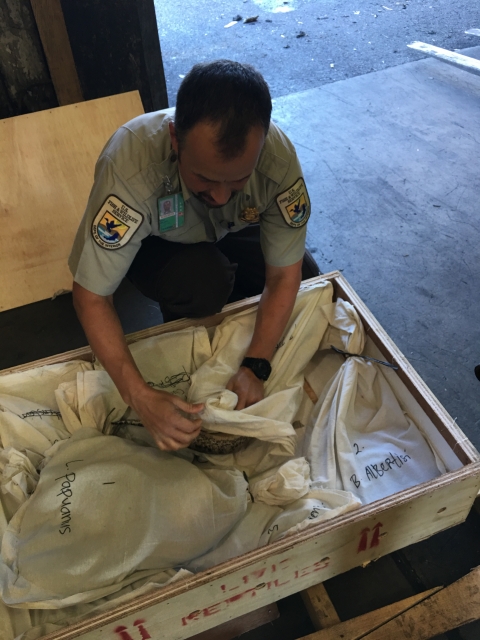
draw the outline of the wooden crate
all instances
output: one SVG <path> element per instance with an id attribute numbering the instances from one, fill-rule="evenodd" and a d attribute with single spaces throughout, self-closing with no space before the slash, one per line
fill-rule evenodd
<path id="1" fill-rule="evenodd" d="M 446 463 L 449 472 L 435 479 L 364 506 L 357 510 L 311 527 L 301 532 L 133 600 L 127 604 L 45 636 L 43 640 L 69 640 L 75 638 L 86 640 L 146 640 L 182 640 L 266 605 L 360 565 L 364 565 L 386 554 L 426 538 L 465 520 L 480 487 L 480 455 L 424 383 L 341 274 L 334 272 L 309 281 L 304 286 L 327 279 L 333 283 L 335 295 L 353 304 L 362 319 L 367 335 L 366 353 L 396 363 L 399 371 L 388 370 L 388 378 L 403 406 L 419 426 Z M 259 298 L 255 297 L 226 306 L 222 312 L 206 319 L 176 321 L 127 336 L 129 343 L 148 337 L 197 325 L 213 327 L 229 315 L 256 305 Z M 91 360 L 93 355 L 87 347 L 17 367 L 1 373 L 27 370 L 37 366 L 78 359 Z"/>

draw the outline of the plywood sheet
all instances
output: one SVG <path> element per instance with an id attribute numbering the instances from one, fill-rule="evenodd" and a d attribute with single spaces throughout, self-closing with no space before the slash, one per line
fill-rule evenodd
<path id="1" fill-rule="evenodd" d="M 67 265 L 67 258 L 92 185 L 95 162 L 107 140 L 118 127 L 144 111 L 139 95 L 137 91 L 2 120 L 0 126 L 0 312 L 50 297 L 60 290 L 71 289 L 72 278 Z"/>

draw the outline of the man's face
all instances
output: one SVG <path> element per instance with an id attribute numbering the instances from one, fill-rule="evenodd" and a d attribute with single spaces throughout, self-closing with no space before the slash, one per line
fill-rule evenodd
<path id="1" fill-rule="evenodd" d="M 191 129 L 186 136 L 181 152 L 181 157 L 178 153 L 178 144 L 173 123 L 170 123 L 171 144 L 179 157 L 179 169 L 182 177 L 188 189 L 211 208 L 220 207 L 226 204 L 236 192 L 241 190 L 245 186 L 257 163 L 265 139 L 264 130 L 260 127 L 252 128 L 247 136 L 245 149 L 238 157 L 226 160 L 218 153 L 216 146 L 216 127 L 206 122 L 200 122 Z"/>

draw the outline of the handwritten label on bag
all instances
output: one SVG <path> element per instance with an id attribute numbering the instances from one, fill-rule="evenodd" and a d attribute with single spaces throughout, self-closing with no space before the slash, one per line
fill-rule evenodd
<path id="1" fill-rule="evenodd" d="M 383 477 L 387 472 L 401 468 L 412 459 L 410 455 L 409 456 L 404 449 L 404 453 L 396 454 L 389 452 L 388 456 L 383 461 L 376 463 L 370 463 L 365 466 L 365 478 L 359 478 L 357 474 L 353 474 L 350 476 L 350 480 L 357 490 L 361 486 L 362 482 L 377 480 Z M 360 449 L 357 443 L 353 443 L 355 455 L 358 455 L 362 453 L 364 448 Z"/>
<path id="2" fill-rule="evenodd" d="M 63 496 L 60 509 L 61 521 L 59 532 L 63 536 L 66 532 L 71 533 L 71 524 L 72 516 L 70 508 L 72 504 L 71 499 L 73 496 L 73 490 L 72 486 L 76 478 L 76 474 L 69 469 L 69 465 L 70 465 L 76 462 L 83 462 L 83 460 L 75 460 L 65 464 L 67 472 L 66 474 L 55 479 L 55 481 L 62 480 L 60 492 L 56 496 Z"/>

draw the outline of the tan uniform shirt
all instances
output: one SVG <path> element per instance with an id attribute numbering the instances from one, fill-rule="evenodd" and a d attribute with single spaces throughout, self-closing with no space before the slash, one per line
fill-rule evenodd
<path id="1" fill-rule="evenodd" d="M 189 192 L 180 175 L 177 161 L 171 149 L 168 123 L 174 118 L 174 108 L 138 116 L 120 128 L 107 143 L 96 164 L 94 184 L 69 259 L 69 265 L 75 281 L 91 292 L 104 296 L 113 293 L 127 272 L 144 238 L 152 234 L 178 243 L 215 242 L 227 233 L 238 231 L 253 222 L 259 222 L 261 244 L 266 262 L 273 266 L 289 266 L 302 258 L 305 250 L 306 223 L 310 213 L 310 202 L 294 147 L 280 129 L 272 123 L 256 167 L 244 188 L 222 208 L 210 208 Z M 165 197 L 181 193 L 184 200 L 184 215 L 177 216 L 169 230 L 164 217 L 170 206 L 165 207 Z"/>

